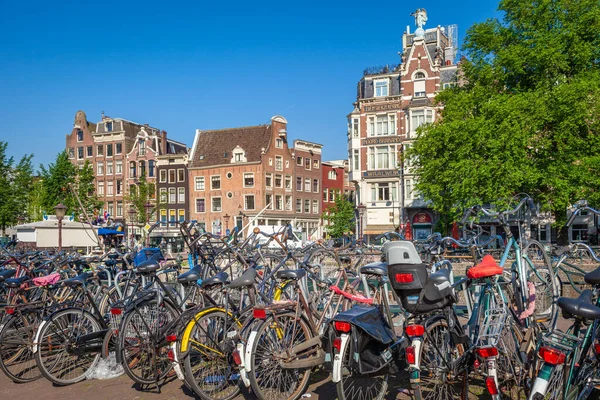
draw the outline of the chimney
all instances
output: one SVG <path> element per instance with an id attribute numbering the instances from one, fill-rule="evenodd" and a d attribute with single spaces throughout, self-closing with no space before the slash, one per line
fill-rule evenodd
<path id="1" fill-rule="evenodd" d="M 101 120 L 103 121 L 105 118 L 105 114 L 103 110 L 101 113 Z"/>
<path id="2" fill-rule="evenodd" d="M 163 130 L 160 132 L 161 140 L 161 153 L 163 154 L 167 154 L 167 132 Z"/>

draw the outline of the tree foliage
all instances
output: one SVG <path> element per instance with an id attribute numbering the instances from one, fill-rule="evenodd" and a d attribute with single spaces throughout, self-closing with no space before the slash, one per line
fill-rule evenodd
<path id="1" fill-rule="evenodd" d="M 26 155 L 22 157 L 18 164 L 15 165 L 13 157 L 8 157 L 7 152 L 8 142 L 0 142 L 0 227 L 3 235 L 6 227 L 15 225 L 19 219 L 28 220 L 27 208 L 28 198 L 31 188 L 31 183 L 33 172 L 32 161 L 32 155 Z"/>
<path id="2" fill-rule="evenodd" d="M 130 187 L 129 193 L 126 197 L 127 200 L 137 212 L 137 223 L 143 223 L 152 218 L 150 218 L 145 207 L 146 204 L 151 204 L 152 206 L 149 213 L 155 214 L 161 207 L 161 199 L 156 202 L 156 189 L 155 184 L 147 181 L 145 175 L 141 175 L 137 184 Z"/>
<path id="3" fill-rule="evenodd" d="M 40 172 L 44 189 L 42 196 L 42 210 L 48 214 L 54 214 L 54 208 L 57 204 L 62 203 L 67 207 L 66 213 L 69 214 L 77 210 L 75 199 L 69 188 L 70 185 L 75 184 L 77 175 L 77 167 L 70 162 L 67 152 L 63 151 L 57 155 L 56 160 L 47 167 L 40 165 Z"/>
<path id="4" fill-rule="evenodd" d="M 94 211 L 98 211 L 102 208 L 103 204 L 96 194 L 95 183 L 95 177 L 93 167 L 89 160 L 86 160 L 82 167 L 77 171 L 76 184 L 76 191 L 85 211 L 90 218 L 94 215 Z"/>
<path id="5" fill-rule="evenodd" d="M 466 206 L 491 202 L 523 192 L 530 194 L 561 223 L 566 219 L 566 207 L 583 197 L 600 205 L 600 3 L 596 0 L 546 0 L 538 1 L 504 0 L 498 5 L 504 20 L 491 19 L 474 25 L 468 30 L 464 46 L 468 56 L 460 65 L 464 85 L 442 91 L 435 99 L 444 106 L 436 123 L 422 127 L 409 156 L 414 158 L 415 172 L 419 177 L 417 188 L 450 221 Z"/>
<path id="6" fill-rule="evenodd" d="M 325 228 L 329 236 L 334 238 L 338 238 L 349 233 L 354 231 L 355 226 L 354 213 L 354 207 L 352 202 L 348 201 L 346 197 L 340 194 L 339 191 L 336 191 L 334 204 L 325 211 L 322 216 L 323 220 L 329 223 L 325 227 Z"/>

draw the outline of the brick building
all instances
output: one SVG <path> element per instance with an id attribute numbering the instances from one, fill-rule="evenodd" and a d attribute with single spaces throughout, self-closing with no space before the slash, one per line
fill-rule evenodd
<path id="1" fill-rule="evenodd" d="M 328 209 L 334 205 L 337 196 L 344 196 L 349 201 L 354 203 L 354 185 L 349 181 L 348 160 L 333 160 L 331 161 L 323 161 L 321 173 L 322 191 L 321 204 L 322 212 L 326 213 Z M 324 231 L 322 236 L 326 236 Z"/>
<path id="2" fill-rule="evenodd" d="M 315 240 L 321 237 L 320 221 L 321 211 L 321 179 L 322 175 L 321 161 L 322 145 L 301 140 L 295 140 L 292 152 L 294 159 L 295 202 L 294 211 L 295 216 L 293 225 L 303 231 L 304 240 Z"/>
<path id="3" fill-rule="evenodd" d="M 423 124 L 434 122 L 438 115 L 433 100 L 437 92 L 457 82 L 456 45 L 456 26 L 440 27 L 424 30 L 422 22 L 427 20 L 425 9 L 416 11 L 420 24 L 413 34 L 408 26 L 402 37 L 403 51 L 400 64 L 366 69 L 358 85 L 357 96 L 353 111 L 348 115 L 348 142 L 350 178 L 357 188 L 356 204 L 366 206 L 363 217 L 359 219 L 357 229 L 367 237 L 387 231 L 400 230 L 400 226 L 409 225 L 408 229 L 414 238 L 426 237 L 432 230 L 435 215 L 414 189 L 417 177 L 412 173 L 409 160 L 405 160 L 403 168 L 399 168 L 399 154 L 409 147 L 416 136 L 416 129 Z M 400 221 L 404 214 L 404 224 Z"/>
<path id="4" fill-rule="evenodd" d="M 264 125 L 208 131 L 197 130 L 189 161 L 190 218 L 196 220 L 208 231 L 219 234 L 236 226 L 240 229 L 247 224 L 255 225 L 280 225 L 286 222 L 292 222 L 295 227 L 308 227 L 313 220 L 312 209 L 306 215 L 296 218 L 294 210 L 295 199 L 296 161 L 294 151 L 301 155 L 303 164 L 307 157 L 311 164 L 310 173 L 302 174 L 302 179 L 310 179 L 311 185 L 310 196 L 305 196 L 312 207 L 313 193 L 312 191 L 313 165 L 315 161 L 320 165 L 320 147 L 317 156 L 316 151 L 308 142 L 295 141 L 295 150 L 289 147 L 287 132 L 287 121 L 282 116 L 274 116 L 269 125 Z M 319 206 L 314 214 L 318 222 Z"/>

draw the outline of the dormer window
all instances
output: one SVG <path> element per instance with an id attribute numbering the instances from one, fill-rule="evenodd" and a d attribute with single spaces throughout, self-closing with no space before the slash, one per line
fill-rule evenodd
<path id="1" fill-rule="evenodd" d="M 83 140 L 83 131 L 80 129 L 78 129 L 77 132 L 77 142 L 82 142 Z"/>
<path id="2" fill-rule="evenodd" d="M 276 148 L 283 148 L 283 140 L 279 138 L 278 137 L 275 141 Z"/>
<path id="3" fill-rule="evenodd" d="M 387 83 L 390 82 L 386 79 L 379 79 L 381 80 L 376 80 L 374 81 L 375 89 L 375 96 L 378 97 L 388 96 L 389 91 L 388 88 L 389 84 Z"/>
<path id="4" fill-rule="evenodd" d="M 146 146 L 145 141 L 144 139 L 140 139 L 139 142 L 138 154 L 142 156 L 146 154 Z"/>
<path id="5" fill-rule="evenodd" d="M 108 132 L 112 132 L 113 130 L 113 123 L 111 122 L 107 122 L 105 123 L 106 131 Z"/>
<path id="6" fill-rule="evenodd" d="M 247 160 L 245 152 L 240 146 L 236 146 L 236 147 L 232 152 L 231 162 L 234 163 L 243 162 L 247 162 Z"/>

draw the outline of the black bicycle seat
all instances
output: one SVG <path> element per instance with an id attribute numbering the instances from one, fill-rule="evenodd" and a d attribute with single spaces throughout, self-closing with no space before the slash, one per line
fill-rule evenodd
<path id="1" fill-rule="evenodd" d="M 161 266 L 156 258 L 152 258 L 140 263 L 137 267 L 137 271 L 140 273 L 150 273 L 155 272 L 160 269 Z"/>
<path id="2" fill-rule="evenodd" d="M 18 278 L 10 278 L 5 280 L 4 283 L 7 286 L 13 288 L 18 288 L 25 282 L 29 280 L 29 277 L 25 276 Z"/>
<path id="3" fill-rule="evenodd" d="M 182 274 L 181 274 L 177 277 L 177 281 L 182 284 L 186 284 L 194 282 L 201 278 L 201 271 L 199 266 L 196 266 L 188 271 Z"/>
<path id="4" fill-rule="evenodd" d="M 249 268 L 239 277 L 230 283 L 229 287 L 232 288 L 236 288 L 252 286 L 255 282 L 255 280 L 257 273 L 255 269 L 253 268 Z"/>
<path id="5" fill-rule="evenodd" d="M 302 269 L 298 269 L 300 270 L 281 270 L 276 273 L 277 278 L 279 279 L 286 280 L 284 279 L 298 280 L 302 279 L 306 274 L 306 271 Z"/>
<path id="6" fill-rule="evenodd" d="M 600 283 L 600 267 L 599 267 L 593 271 L 590 272 L 585 274 L 584 279 L 586 283 L 593 285 L 599 285 Z"/>
<path id="7" fill-rule="evenodd" d="M 370 263 L 361 267 L 358 271 L 362 274 L 367 274 L 379 276 L 384 276 L 388 274 L 388 272 L 387 263 L 379 262 L 373 262 L 375 263 Z"/>
<path id="8" fill-rule="evenodd" d="M 0 282 L 2 282 L 9 278 L 10 278 L 16 274 L 16 270 L 14 269 L 6 269 L 1 271 L 0 272 Z"/>
<path id="9" fill-rule="evenodd" d="M 583 291 L 579 297 L 575 299 L 562 297 L 558 299 L 558 306 L 565 312 L 574 316 L 590 319 L 600 318 L 600 309 L 592 304 L 592 291 L 588 289 Z"/>
<path id="10" fill-rule="evenodd" d="M 64 286 L 75 287 L 81 285 L 83 285 L 90 276 L 90 274 L 88 273 L 83 273 L 77 276 L 63 281 Z"/>
<path id="11" fill-rule="evenodd" d="M 207 287 L 218 284 L 222 284 L 226 283 L 228 278 L 228 274 L 225 272 L 220 272 L 214 276 L 207 279 L 203 281 L 201 286 L 203 287 Z"/>

